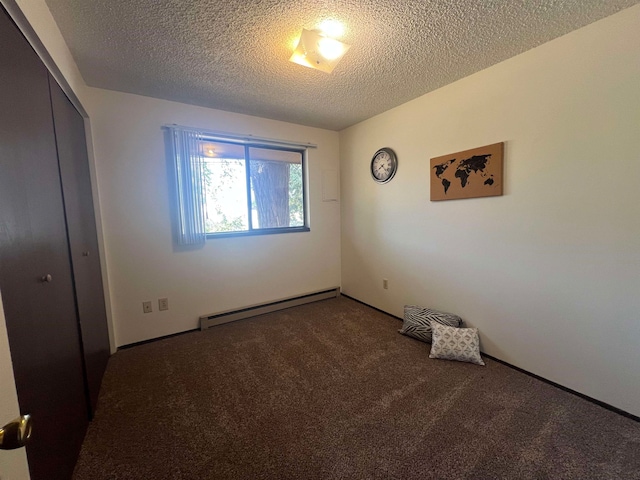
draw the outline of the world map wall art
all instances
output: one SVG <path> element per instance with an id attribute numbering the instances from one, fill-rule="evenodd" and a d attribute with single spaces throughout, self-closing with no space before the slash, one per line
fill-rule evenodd
<path id="1" fill-rule="evenodd" d="M 469 198 L 492 196 L 499 196 L 503 194 L 503 158 L 504 142 L 490 145 L 430 159 L 430 200 L 434 201 Z"/>

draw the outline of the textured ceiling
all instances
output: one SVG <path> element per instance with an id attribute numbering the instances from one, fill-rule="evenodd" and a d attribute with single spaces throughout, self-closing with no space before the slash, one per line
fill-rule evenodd
<path id="1" fill-rule="evenodd" d="M 583 26 L 635 4 L 640 0 L 312 0 L 305 2 L 298 0 L 46 0 L 87 84 L 93 86 L 335 130 L 342 129 Z M 339 19 L 348 29 L 341 40 L 353 45 L 331 75 L 288 62 L 301 28 L 314 29 L 325 18 Z"/>

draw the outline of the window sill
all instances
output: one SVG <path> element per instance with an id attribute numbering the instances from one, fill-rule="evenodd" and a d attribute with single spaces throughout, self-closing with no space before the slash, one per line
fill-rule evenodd
<path id="1" fill-rule="evenodd" d="M 310 231 L 309 227 L 304 226 L 302 227 L 276 228 L 268 229 L 259 229 L 250 231 L 232 232 L 206 233 L 207 240 L 233 237 L 254 236 L 278 234 L 306 232 Z"/>

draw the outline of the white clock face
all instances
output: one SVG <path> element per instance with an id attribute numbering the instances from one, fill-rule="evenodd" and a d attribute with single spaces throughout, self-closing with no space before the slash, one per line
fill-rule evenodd
<path id="1" fill-rule="evenodd" d="M 383 183 L 389 181 L 395 173 L 397 164 L 395 157 L 390 154 L 385 148 L 376 153 L 371 163 L 371 171 L 372 175 L 377 182 Z"/>

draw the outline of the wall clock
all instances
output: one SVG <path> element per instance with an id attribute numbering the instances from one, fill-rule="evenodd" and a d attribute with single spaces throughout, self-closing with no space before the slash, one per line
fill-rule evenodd
<path id="1" fill-rule="evenodd" d="M 378 150 L 374 155 L 372 159 L 370 168 L 373 179 L 379 183 L 387 183 L 393 178 L 396 173 L 398 164 L 395 152 L 391 149 L 386 147 Z"/>

